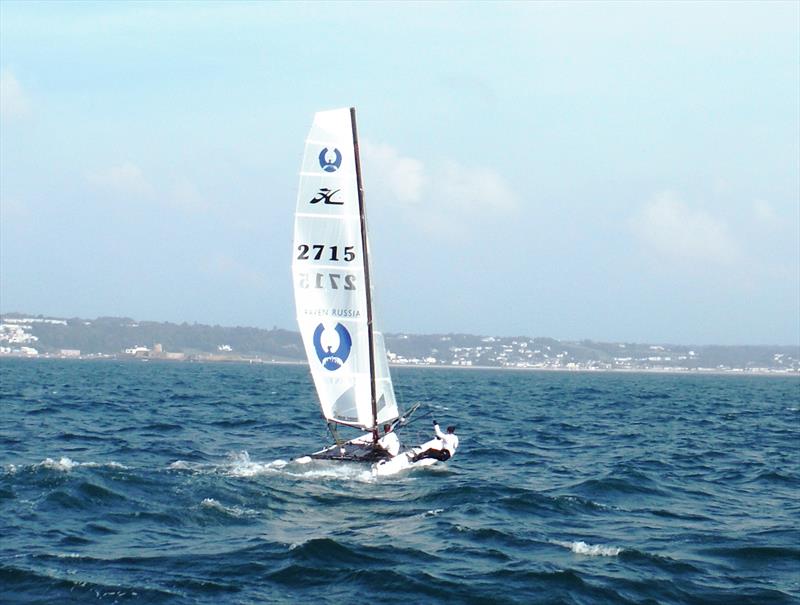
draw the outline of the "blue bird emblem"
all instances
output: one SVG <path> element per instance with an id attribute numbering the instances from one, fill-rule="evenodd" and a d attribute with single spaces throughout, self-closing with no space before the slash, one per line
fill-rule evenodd
<path id="1" fill-rule="evenodd" d="M 339 338 L 339 344 L 336 351 L 332 351 L 332 347 L 328 346 L 326 351 L 322 345 L 322 335 L 325 330 L 324 324 L 320 323 L 316 328 L 314 333 L 313 340 L 316 353 L 323 367 L 330 371 L 334 371 L 338 369 L 345 363 L 349 356 L 352 346 L 352 339 L 350 334 L 346 328 L 340 323 L 336 324 L 335 329 Z"/>
<path id="2" fill-rule="evenodd" d="M 322 169 L 327 172 L 334 172 L 339 169 L 342 161 L 342 154 L 337 148 L 333 148 L 333 152 L 334 156 L 333 160 L 329 160 L 328 155 L 329 151 L 327 147 L 322 149 L 319 155 L 319 162 Z"/>

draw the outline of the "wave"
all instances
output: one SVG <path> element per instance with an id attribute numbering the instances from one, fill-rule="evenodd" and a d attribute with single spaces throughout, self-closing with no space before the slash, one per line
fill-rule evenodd
<path id="1" fill-rule="evenodd" d="M 140 426 L 138 430 L 142 431 L 146 434 L 151 431 L 156 434 L 163 432 L 178 431 L 182 430 L 185 428 L 182 424 L 163 422 L 155 422 Z"/>
<path id="2" fill-rule="evenodd" d="M 59 508 L 65 508 L 73 510 L 88 510 L 99 506 L 106 510 L 117 504 L 123 504 L 130 501 L 128 497 L 101 485 L 87 481 L 82 481 L 76 484 L 70 485 L 66 484 L 62 487 L 50 491 L 42 500 L 50 505 L 54 505 Z"/>
<path id="3" fill-rule="evenodd" d="M 455 525 L 453 530 L 469 538 L 471 542 L 480 544 L 484 547 L 489 544 L 508 547 L 517 548 L 524 550 L 530 549 L 534 545 L 539 543 L 534 540 L 525 538 L 493 528 L 472 528 L 460 525 Z"/>
<path id="4" fill-rule="evenodd" d="M 254 427 L 264 422 L 260 419 L 246 418 L 240 419 L 228 419 L 216 420 L 209 423 L 212 426 L 220 428 L 233 428 Z"/>
<path id="5" fill-rule="evenodd" d="M 560 515 L 591 514 L 596 515 L 611 510 L 619 510 L 615 507 L 600 503 L 590 499 L 574 495 L 567 495 L 549 496 L 529 490 L 521 490 L 520 493 L 503 497 L 496 502 L 498 507 L 513 514 L 532 514 L 540 516 L 549 513 L 554 513 Z"/>
<path id="6" fill-rule="evenodd" d="M 601 400 L 612 395 L 612 391 L 600 388 L 592 387 L 578 387 L 572 394 L 573 397 L 582 401 L 592 401 Z"/>
<path id="7" fill-rule="evenodd" d="M 570 549 L 573 553 L 588 556 L 616 556 L 623 552 L 624 549 L 620 547 L 600 545 L 591 545 L 582 541 L 574 541 L 570 542 L 562 541 L 552 541 L 550 543 Z"/>
<path id="8" fill-rule="evenodd" d="M 626 563 L 653 569 L 653 573 L 666 573 L 671 575 L 677 577 L 699 573 L 702 573 L 702 570 L 690 563 L 659 554 L 653 554 L 630 548 L 625 548 L 619 555 Z"/>
<path id="9" fill-rule="evenodd" d="M 64 472 L 68 472 L 80 465 L 80 464 L 67 457 L 62 457 L 57 461 L 49 457 L 41 462 L 33 466 L 33 468 L 44 468 Z"/>
<path id="10" fill-rule="evenodd" d="M 102 443 L 106 441 L 105 437 L 101 435 L 93 435 L 82 433 L 63 432 L 55 438 L 62 441 L 77 441 Z"/>
<path id="11" fill-rule="evenodd" d="M 663 509 L 635 509 L 631 512 L 642 513 L 648 513 L 660 517 L 685 521 L 689 521 L 701 523 L 709 522 L 711 518 L 702 514 L 677 512 Z"/>
<path id="12" fill-rule="evenodd" d="M 5 596 L 17 598 L 19 603 L 34 602 L 56 602 L 61 605 L 80 604 L 92 601 L 108 600 L 114 603 L 124 600 L 152 603 L 174 602 L 179 595 L 172 591 L 148 587 L 122 586 L 55 576 L 52 570 L 42 573 L 14 566 L 2 565 L 0 569 L 0 583 L 8 592 Z M 41 600 L 44 594 L 48 595 L 48 601 Z"/>
<path id="13" fill-rule="evenodd" d="M 26 465 L 8 464 L 3 467 L 6 473 L 11 474 L 15 474 L 25 471 L 35 471 L 43 469 L 66 473 L 80 467 L 89 468 L 105 468 L 123 470 L 130 468 L 114 461 L 104 462 L 78 462 L 66 456 L 62 456 L 58 460 L 48 457 L 38 463 Z"/>
<path id="14" fill-rule="evenodd" d="M 77 467 L 96 468 L 107 468 L 124 470 L 130 468 L 114 461 L 104 462 L 76 462 L 67 457 L 61 457 L 57 462 L 50 458 L 46 459 L 37 465 L 34 465 L 34 468 L 41 466 L 49 469 L 68 472 Z"/>
<path id="15" fill-rule="evenodd" d="M 656 496 L 670 496 L 667 492 L 659 487 L 657 483 L 651 479 L 646 474 L 636 471 L 611 474 L 599 479 L 589 479 L 576 484 L 571 488 L 586 496 L 599 496 L 604 497 L 641 495 Z"/>
<path id="16" fill-rule="evenodd" d="M 212 510 L 234 518 L 251 517 L 256 516 L 259 514 L 256 510 L 244 508 L 236 506 L 225 506 L 217 500 L 213 498 L 206 498 L 202 500 L 200 507 Z"/>
<path id="17" fill-rule="evenodd" d="M 657 392 L 642 392 L 633 395 L 634 398 L 645 401 L 658 400 L 667 400 L 672 398 L 672 395 L 667 393 Z"/>
<path id="18" fill-rule="evenodd" d="M 379 560 L 369 554 L 366 549 L 355 550 L 331 538 L 314 538 L 299 544 L 292 544 L 289 548 L 292 560 L 299 561 L 313 561 L 340 567 L 349 564 L 364 566 Z"/>
<path id="19" fill-rule="evenodd" d="M 800 563 L 800 549 L 794 547 L 772 546 L 743 546 L 741 547 L 719 547 L 702 549 L 700 552 L 704 554 L 722 558 L 735 560 L 741 563 L 762 564 L 786 564 L 794 566 Z"/>
<path id="20" fill-rule="evenodd" d="M 791 487 L 800 485 L 800 477 L 796 475 L 792 475 L 772 470 L 764 470 L 754 477 L 744 482 L 745 483 L 758 483 L 762 482 L 767 483 L 774 483 L 783 484 Z"/>

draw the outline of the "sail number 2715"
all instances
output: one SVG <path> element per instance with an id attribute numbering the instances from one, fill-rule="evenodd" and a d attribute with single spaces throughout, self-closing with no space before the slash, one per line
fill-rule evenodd
<path id="1" fill-rule="evenodd" d="M 298 286 L 303 289 L 310 288 L 339 290 L 337 289 L 350 290 L 356 290 L 356 276 L 349 274 L 319 273 L 301 273 L 297 275 L 298 279 Z"/>
<path id="2" fill-rule="evenodd" d="M 336 245 L 328 246 L 317 244 L 313 245 L 302 244 L 297 247 L 298 253 L 297 260 L 322 260 L 327 248 L 328 254 L 324 260 L 328 260 L 333 262 L 344 261 L 349 262 L 355 260 L 355 246 L 347 246 L 341 247 Z"/>

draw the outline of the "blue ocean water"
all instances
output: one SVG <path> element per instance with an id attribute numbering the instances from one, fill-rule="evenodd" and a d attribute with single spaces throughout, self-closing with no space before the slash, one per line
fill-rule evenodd
<path id="1" fill-rule="evenodd" d="M 760 603 L 800 603 L 800 380 L 795 378 L 398 369 L 392 372 L 401 402 L 424 401 L 425 411 L 400 434 L 405 441 L 420 442 L 431 436 L 430 417 L 458 426 L 461 450 L 445 465 L 374 479 L 364 466 L 323 462 L 302 465 L 290 460 L 319 448 L 327 439 L 307 369 L 301 366 L 29 360 L 0 361 L 0 600 L 4 603 L 476 603 Z"/>

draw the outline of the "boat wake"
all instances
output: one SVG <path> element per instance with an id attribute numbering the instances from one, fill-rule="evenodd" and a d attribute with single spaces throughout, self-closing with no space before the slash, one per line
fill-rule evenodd
<path id="1" fill-rule="evenodd" d="M 169 465 L 169 469 L 208 474 L 220 474 L 232 477 L 251 478 L 270 475 L 313 480 L 325 479 L 366 482 L 373 482 L 376 478 L 370 467 L 362 463 L 336 462 L 321 460 L 313 460 L 308 457 L 292 460 L 277 459 L 270 462 L 260 462 L 252 460 L 247 451 L 230 454 L 228 461 L 222 464 L 195 463 L 179 460 Z"/>

